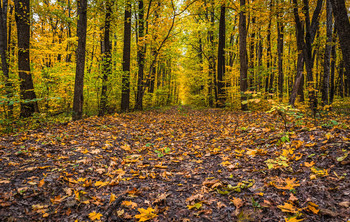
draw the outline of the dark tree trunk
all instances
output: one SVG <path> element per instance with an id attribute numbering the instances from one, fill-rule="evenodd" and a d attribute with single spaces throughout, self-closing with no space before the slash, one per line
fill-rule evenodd
<path id="1" fill-rule="evenodd" d="M 249 84 L 249 89 L 252 90 L 254 86 L 254 72 L 255 74 L 254 67 L 254 58 L 255 34 L 255 29 L 254 31 L 255 25 L 255 21 L 256 19 L 254 15 L 252 15 L 251 27 L 252 33 L 250 37 L 250 45 L 249 49 L 250 53 L 249 64 L 249 78 L 248 76 L 249 81 L 248 86 Z"/>
<path id="2" fill-rule="evenodd" d="M 336 55 L 336 35 L 337 35 L 336 31 L 336 27 L 334 24 L 333 39 L 332 37 L 333 41 L 331 52 L 331 61 L 330 82 L 330 99 L 329 97 L 330 104 L 332 104 L 334 100 L 335 90 L 335 73 Z"/>
<path id="3" fill-rule="evenodd" d="M 329 97 L 330 77 L 330 63 L 331 53 L 332 45 L 331 47 L 332 41 L 332 10 L 330 0 L 327 0 L 326 3 L 327 4 L 326 9 L 326 14 L 327 12 L 326 19 L 326 33 L 327 37 L 325 49 L 324 60 L 324 73 L 323 78 L 322 97 L 323 105 L 328 105 L 329 103 Z"/>
<path id="4" fill-rule="evenodd" d="M 99 116 L 101 116 L 105 115 L 107 108 L 107 101 L 108 99 L 107 94 L 108 86 L 107 88 L 108 78 L 112 72 L 112 56 L 111 52 L 112 46 L 110 39 L 110 27 L 112 16 L 111 18 L 112 12 L 112 4 L 111 0 L 107 0 L 106 3 L 105 28 L 104 26 L 104 37 L 103 44 L 104 48 L 103 71 L 102 82 L 101 99 L 99 112 Z"/>
<path id="5" fill-rule="evenodd" d="M 3 73 L 5 82 L 5 89 L 7 96 L 9 100 L 12 98 L 12 83 L 10 82 L 9 75 L 8 54 L 9 54 L 8 49 L 8 42 L 7 37 L 8 39 L 7 30 L 7 14 L 8 2 L 7 0 L 3 0 L 2 3 L 2 9 L 0 4 L 0 53 L 2 68 Z M 7 118 L 11 118 L 13 114 L 13 105 L 8 100 L 7 104 L 8 108 L 7 113 Z M 12 7 L 11 10 L 12 12 Z"/>
<path id="6" fill-rule="evenodd" d="M 139 35 L 137 56 L 138 68 L 138 82 L 137 89 L 136 104 L 135 108 L 138 110 L 142 110 L 143 108 L 143 102 L 144 82 L 144 68 L 145 56 L 144 35 L 144 23 L 145 25 L 144 16 L 144 5 L 143 0 L 139 0 L 138 3 L 139 9 L 138 13 L 139 19 L 138 25 L 139 23 L 139 29 L 138 31 Z"/>
<path id="7" fill-rule="evenodd" d="M 281 21 L 282 18 L 280 14 L 283 10 L 280 11 L 280 8 L 278 8 L 277 21 L 277 30 L 278 34 L 277 43 L 278 63 L 278 74 L 279 76 L 278 81 L 279 97 L 282 102 L 283 96 L 284 82 L 283 63 L 283 58 L 284 38 L 284 32 L 283 34 L 284 28 L 283 21 Z M 279 4 L 278 7 L 280 7 Z"/>
<path id="8" fill-rule="evenodd" d="M 339 85 L 338 83 L 339 91 L 339 96 L 342 98 L 344 98 L 344 61 L 342 61 L 340 62 L 339 71 Z"/>
<path id="9" fill-rule="evenodd" d="M 218 53 L 218 57 L 217 78 L 217 97 L 216 106 L 220 108 L 224 107 L 225 105 L 225 98 L 226 100 L 225 93 L 225 88 L 224 90 L 225 85 L 224 81 L 225 69 L 225 49 L 226 29 L 225 13 L 226 9 L 224 4 L 221 7 L 221 12 L 219 26 L 219 38 Z"/>
<path id="10" fill-rule="evenodd" d="M 340 44 L 343 56 L 343 58 L 345 66 L 345 71 L 347 78 L 347 80 L 348 84 L 346 85 L 350 86 L 350 24 L 348 16 L 348 12 L 345 5 L 345 0 L 331 0 L 332 7 L 335 20 L 335 21 L 337 25 L 337 30 Z M 350 87 L 348 87 L 347 91 L 349 96 L 350 88 Z"/>
<path id="11" fill-rule="evenodd" d="M 67 27 L 68 29 L 68 38 L 71 38 L 72 34 L 71 29 L 71 1 L 69 0 L 67 2 L 68 18 L 69 18 Z M 66 62 L 69 63 L 71 62 L 71 59 L 72 55 L 70 51 L 71 50 L 70 43 L 68 43 L 67 46 L 66 50 L 68 53 L 66 58 Z"/>
<path id="12" fill-rule="evenodd" d="M 248 110 L 246 93 L 248 87 L 247 84 L 247 72 L 248 68 L 247 53 L 247 31 L 245 5 L 245 0 L 240 0 L 240 6 L 241 8 L 239 22 L 239 34 L 240 42 L 239 40 L 240 56 L 240 81 L 241 101 L 241 109 L 244 111 Z"/>
<path id="13" fill-rule="evenodd" d="M 122 86 L 122 92 L 121 111 L 123 112 L 127 112 L 129 111 L 130 101 L 130 61 L 131 51 L 130 53 L 131 47 L 131 4 L 130 0 L 126 0 L 125 10 L 124 25 L 124 38 L 123 59 L 123 65 Z"/>
<path id="14" fill-rule="evenodd" d="M 269 90 L 269 85 L 272 86 L 271 80 L 273 80 L 273 76 L 270 78 L 271 77 L 269 76 L 274 74 L 272 74 L 271 69 L 272 62 L 271 45 L 271 27 L 272 13 L 272 9 L 273 3 L 272 5 L 272 0 L 270 0 L 270 5 L 269 3 L 270 10 L 269 8 L 270 12 L 268 27 L 267 34 L 267 66 L 266 64 L 267 69 L 267 73 L 265 83 L 265 91 L 266 93 L 271 92 L 271 87 Z M 269 77 L 270 79 L 270 84 L 269 83 Z"/>
<path id="15" fill-rule="evenodd" d="M 85 58 L 86 41 L 87 21 L 87 0 L 77 0 L 78 8 L 78 13 L 79 17 L 77 27 L 78 46 L 76 52 L 76 65 L 75 86 L 74 90 L 73 113 L 73 120 L 77 120 L 82 119 L 83 113 L 83 100 L 84 102 L 83 94 L 84 80 Z"/>
<path id="16" fill-rule="evenodd" d="M 211 2 L 210 12 L 207 13 L 209 18 L 210 15 L 210 28 L 208 32 L 209 48 L 209 56 L 208 60 L 209 64 L 209 75 L 208 82 L 209 80 L 208 87 L 208 95 L 209 105 L 210 107 L 214 107 L 214 102 L 215 86 L 216 86 L 215 82 L 215 65 L 214 46 L 214 30 L 215 14 L 213 2 Z"/>
<path id="17" fill-rule="evenodd" d="M 306 67 L 307 75 L 308 88 L 312 87 L 310 91 L 309 90 L 310 107 L 315 114 L 317 107 L 317 101 L 315 91 L 312 86 L 313 76 L 312 71 L 313 65 L 312 48 L 312 44 L 319 26 L 319 16 L 322 8 L 322 4 L 323 0 L 318 0 L 317 5 L 313 14 L 312 21 L 310 24 L 309 7 L 309 0 L 303 0 L 304 5 L 303 8 L 303 12 L 305 16 L 305 23 L 306 29 L 304 34 L 303 24 L 300 19 L 298 11 L 298 7 L 297 0 L 293 0 L 294 6 L 293 10 L 295 21 L 296 30 L 297 34 L 296 34 L 298 50 L 302 52 L 303 59 L 303 63 L 305 62 Z M 295 101 L 301 85 L 303 81 L 303 76 L 301 71 L 297 68 L 297 72 L 296 80 L 294 84 L 291 96 L 289 103 L 294 106 Z M 304 65 L 299 63 L 298 67 L 300 68 Z M 302 61 L 299 58 L 298 61 Z"/>
<path id="18" fill-rule="evenodd" d="M 34 112 L 38 112 L 38 105 L 36 101 L 36 96 L 33 83 L 32 76 L 30 72 L 30 24 L 30 0 L 15 0 L 16 21 L 17 25 L 18 47 L 18 66 L 20 81 L 21 81 L 20 86 L 21 108 L 20 117 L 27 117 L 31 116 Z"/>

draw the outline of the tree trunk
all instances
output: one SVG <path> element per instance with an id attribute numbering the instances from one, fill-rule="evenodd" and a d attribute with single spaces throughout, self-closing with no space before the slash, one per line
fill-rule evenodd
<path id="1" fill-rule="evenodd" d="M 107 94 L 108 86 L 107 88 L 108 78 L 112 72 L 112 58 L 111 49 L 112 47 L 110 39 L 110 29 L 112 10 L 112 4 L 111 0 L 107 0 L 106 3 L 106 13 L 105 18 L 104 37 L 103 43 L 104 47 L 103 72 L 102 82 L 101 99 L 99 112 L 99 116 L 104 116 L 107 110 L 107 101 L 108 99 Z"/>
<path id="2" fill-rule="evenodd" d="M 210 107 L 214 107 L 214 98 L 213 93 L 215 94 L 215 67 L 214 45 L 214 30 L 215 14 L 213 2 L 211 2 L 210 12 L 206 13 L 208 14 L 208 21 L 210 15 L 210 28 L 208 32 L 209 48 L 209 56 L 208 60 L 209 64 L 209 75 L 208 82 L 209 80 L 208 87 L 208 95 L 209 105 Z"/>
<path id="3" fill-rule="evenodd" d="M 266 93 L 271 92 L 271 89 L 269 89 L 269 81 L 270 75 L 272 75 L 271 69 L 272 63 L 271 45 L 271 28 L 272 10 L 272 0 L 270 0 L 270 4 L 269 5 L 270 9 L 270 13 L 268 26 L 267 35 L 267 67 L 267 73 L 265 83 L 265 91 Z M 273 77 L 271 77 L 270 82 L 271 82 L 272 79 L 273 81 Z M 270 84 L 272 87 L 273 83 L 270 83 Z"/>
<path id="4" fill-rule="evenodd" d="M 74 90 L 73 113 L 73 120 L 77 120 L 82 119 L 83 113 L 83 100 L 84 102 L 83 94 L 84 80 L 85 58 L 86 41 L 87 21 L 87 0 L 77 0 L 78 8 L 78 13 L 79 17 L 77 27 L 78 46 L 76 52 L 76 66 L 75 85 Z"/>
<path id="5" fill-rule="evenodd" d="M 225 88 L 224 78 L 223 80 L 225 73 L 225 51 L 226 28 L 225 13 L 226 9 L 224 4 L 221 7 L 221 12 L 219 26 L 219 38 L 218 53 L 218 57 L 217 78 L 217 95 L 216 107 L 221 108 L 225 106 L 225 99 L 226 99 L 225 95 L 225 91 L 224 86 Z"/>
<path id="6" fill-rule="evenodd" d="M 281 21 L 282 18 L 280 14 L 283 10 L 280 11 L 280 6 L 278 5 L 277 24 L 277 34 L 278 36 L 277 41 L 278 61 L 278 74 L 279 76 L 278 81 L 279 97 L 282 102 L 283 96 L 284 82 L 283 63 L 283 58 L 284 38 L 284 34 L 283 32 L 284 28 L 283 21 Z"/>
<path id="7" fill-rule="evenodd" d="M 331 47 L 332 41 L 332 10 L 330 0 L 327 0 L 326 5 L 327 3 L 326 10 L 326 33 L 327 37 L 325 49 L 324 60 L 324 73 L 323 78 L 322 97 L 323 105 L 327 105 L 329 104 L 329 100 L 330 70 L 330 61 L 331 53 L 332 45 Z"/>
<path id="8" fill-rule="evenodd" d="M 12 96 L 12 83 L 10 82 L 9 75 L 8 55 L 7 24 L 8 1 L 7 0 L 3 0 L 2 5 L 2 9 L 0 4 L 0 53 L 2 68 L 3 73 L 4 77 L 6 95 L 8 99 L 11 100 Z M 11 118 L 13 114 L 13 107 L 12 103 L 9 101 L 7 103 L 8 110 L 7 111 L 7 118 Z"/>
<path id="9" fill-rule="evenodd" d="M 304 31 L 303 24 L 300 19 L 298 11 L 298 5 L 297 0 L 293 0 L 294 6 L 293 11 L 295 20 L 297 44 L 298 50 L 302 52 L 303 59 L 303 63 L 305 62 L 306 66 L 308 87 L 312 87 L 309 93 L 310 107 L 315 114 L 317 106 L 317 101 L 315 92 L 312 85 L 313 77 L 312 70 L 313 66 L 312 51 L 312 44 L 319 26 L 319 16 L 322 8 L 322 4 L 323 0 L 318 0 L 317 5 L 313 14 L 311 25 L 310 22 L 309 9 L 308 0 L 303 0 L 304 5 L 303 10 L 305 16 L 305 20 L 306 32 L 304 36 Z M 296 80 L 294 84 L 290 100 L 289 101 L 290 105 L 294 106 L 295 101 L 298 93 L 300 89 L 301 84 L 303 84 L 303 80 L 302 69 L 300 72 L 299 68 L 303 67 L 303 64 L 299 64 L 297 69 L 297 73 Z M 298 62 L 301 61 L 298 57 Z"/>
<path id="10" fill-rule="evenodd" d="M 336 42 L 337 38 L 336 37 L 337 33 L 336 29 L 336 25 L 334 25 L 333 32 L 333 38 L 332 36 L 333 42 L 331 52 L 331 61 L 330 82 L 330 100 L 329 98 L 330 104 L 332 104 L 334 100 L 335 90 L 335 73 L 336 55 Z"/>
<path id="11" fill-rule="evenodd" d="M 345 71 L 347 78 L 348 86 L 350 85 L 350 24 L 348 16 L 348 12 L 345 5 L 345 0 L 331 0 L 332 7 L 335 20 L 336 23 L 338 27 L 337 28 L 338 35 L 341 48 L 343 56 L 343 58 L 345 66 Z M 347 91 L 349 96 L 350 88 L 350 87 L 348 87 Z"/>
<path id="12" fill-rule="evenodd" d="M 122 86 L 122 92 L 121 111 L 123 112 L 127 112 L 129 111 L 130 101 L 130 61 L 131 51 L 130 53 L 131 47 L 131 4 L 130 0 L 126 0 L 125 10 L 124 25 L 124 38 L 123 59 L 123 65 Z"/>
<path id="13" fill-rule="evenodd" d="M 21 110 L 20 117 L 30 117 L 34 112 L 38 112 L 38 105 L 36 100 L 36 96 L 33 83 L 32 76 L 30 72 L 30 0 L 15 0 L 15 7 L 17 28 L 18 44 L 18 63 L 19 77 L 21 82 L 20 85 Z"/>
<path id="14" fill-rule="evenodd" d="M 239 28 L 239 34 L 240 42 L 239 40 L 240 58 L 240 81 L 241 101 L 241 108 L 244 112 L 248 109 L 247 102 L 247 98 L 245 93 L 247 90 L 247 72 L 248 68 L 247 53 L 247 37 L 246 14 L 245 9 L 246 11 L 245 4 L 245 0 L 240 0 L 240 5 L 241 11 L 240 9 Z"/>
<path id="15" fill-rule="evenodd" d="M 138 13 L 139 19 L 139 29 L 138 31 L 139 35 L 137 56 L 138 60 L 137 59 L 138 65 L 138 82 L 137 89 L 136 104 L 135 109 L 140 110 L 144 109 L 143 108 L 143 101 L 144 83 L 144 79 L 143 81 L 144 75 L 144 68 L 145 56 L 144 35 L 144 23 L 145 25 L 144 16 L 144 5 L 143 0 L 139 0 L 138 3 L 139 9 Z"/>

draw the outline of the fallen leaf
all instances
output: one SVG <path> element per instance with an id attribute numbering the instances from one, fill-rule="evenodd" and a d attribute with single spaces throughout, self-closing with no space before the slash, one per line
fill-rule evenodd
<path id="1" fill-rule="evenodd" d="M 242 199 L 233 197 L 234 198 L 230 201 L 234 203 L 232 204 L 234 204 L 236 208 L 239 208 L 243 206 L 243 202 Z"/>
<path id="2" fill-rule="evenodd" d="M 97 213 L 94 211 L 89 214 L 89 218 L 93 221 L 97 220 L 101 220 L 100 219 L 103 215 L 99 213 Z"/>
<path id="3" fill-rule="evenodd" d="M 155 210 L 149 207 L 150 208 L 144 209 L 145 208 L 140 208 L 137 210 L 141 213 L 137 215 L 135 215 L 135 218 L 139 219 L 139 222 L 146 221 L 154 218 L 158 216 L 157 214 L 153 213 Z"/>

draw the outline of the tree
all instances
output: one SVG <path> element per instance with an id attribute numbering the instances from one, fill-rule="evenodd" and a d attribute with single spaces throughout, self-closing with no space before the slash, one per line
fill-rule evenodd
<path id="1" fill-rule="evenodd" d="M 105 16 L 104 33 L 103 46 L 104 50 L 103 57 L 103 73 L 102 80 L 101 99 L 99 112 L 99 116 L 101 116 L 105 115 L 107 107 L 107 91 L 108 77 L 111 75 L 112 71 L 112 55 L 111 53 L 112 47 L 110 39 L 111 15 L 112 17 L 112 4 L 111 0 L 107 0 L 106 3 L 106 12 Z"/>
<path id="2" fill-rule="evenodd" d="M 241 108 L 244 112 L 248 109 L 247 104 L 247 98 L 245 93 L 246 93 L 248 87 L 247 82 L 248 61 L 247 60 L 247 40 L 246 15 L 245 0 L 240 0 L 240 6 L 239 29 L 239 42 L 240 64 L 240 80 L 241 102 Z"/>
<path id="3" fill-rule="evenodd" d="M 124 25 L 124 38 L 123 59 L 123 65 L 122 86 L 122 91 L 121 112 L 125 112 L 129 111 L 130 101 L 130 61 L 131 51 L 130 53 L 131 45 L 131 4 L 130 0 L 126 0 L 125 8 Z"/>
<path id="4" fill-rule="evenodd" d="M 313 79 L 312 69 L 313 67 L 312 48 L 312 44 L 314 41 L 319 25 L 319 17 L 322 7 L 323 0 L 318 0 L 317 5 L 314 11 L 313 16 L 310 22 L 309 5 L 309 0 L 303 0 L 303 11 L 305 18 L 305 29 L 299 15 L 298 2 L 297 0 L 293 0 L 294 7 L 293 8 L 293 12 L 295 21 L 296 33 L 297 46 L 300 53 L 298 57 L 297 68 L 297 73 L 295 81 L 293 87 L 292 93 L 289 101 L 290 105 L 294 106 L 295 101 L 301 85 L 303 80 L 303 72 L 302 74 L 304 62 L 306 66 L 308 87 L 309 89 L 310 106 L 314 112 L 317 107 L 317 102 L 316 98 L 315 91 L 312 85 Z"/>
<path id="5" fill-rule="evenodd" d="M 221 12 L 219 24 L 219 38 L 218 53 L 218 57 L 217 78 L 217 97 L 216 106 L 220 108 L 224 107 L 225 105 L 225 84 L 223 79 L 225 74 L 225 44 L 226 34 L 225 36 L 226 28 L 225 13 L 226 9 L 225 5 L 221 5 Z"/>
<path id="6" fill-rule="evenodd" d="M 86 41 L 87 19 L 87 0 L 77 0 L 78 8 L 78 15 L 79 17 L 77 27 L 78 46 L 76 52 L 76 67 L 75 84 L 74 91 L 73 112 L 73 120 L 77 120 L 82 119 L 84 99 L 83 95 L 84 81 L 85 57 Z"/>
<path id="7" fill-rule="evenodd" d="M 327 37 L 325 49 L 324 60 L 324 71 L 323 80 L 322 95 L 322 99 L 323 105 L 325 105 L 329 104 L 329 97 L 330 77 L 330 65 L 331 51 L 332 45 L 331 47 L 332 41 L 332 23 L 333 25 L 332 18 L 332 10 L 330 0 L 326 0 L 326 33 Z"/>
<path id="8" fill-rule="evenodd" d="M 39 111 L 35 93 L 34 88 L 30 66 L 30 4 L 30 0 L 15 0 L 16 23 L 17 25 L 18 49 L 18 66 L 20 82 L 20 88 L 21 108 L 20 117 L 30 117 L 35 112 Z"/>
<path id="9" fill-rule="evenodd" d="M 12 96 L 11 94 L 12 84 L 10 81 L 9 75 L 8 54 L 8 46 L 7 37 L 8 39 L 7 30 L 7 24 L 8 2 L 7 0 L 3 0 L 1 5 L 0 3 L 0 53 L 2 68 L 3 73 L 5 81 L 6 93 L 9 100 Z M 12 117 L 13 111 L 13 104 L 12 106 L 10 102 L 8 102 L 8 117 Z"/>
<path id="10" fill-rule="evenodd" d="M 282 18 L 281 13 L 283 13 L 284 12 L 280 10 L 280 5 L 276 5 L 278 6 L 277 15 L 277 32 L 278 30 L 277 37 L 277 43 L 278 63 L 278 70 L 279 76 L 278 81 L 279 97 L 281 101 L 283 98 L 283 88 L 284 82 L 283 63 L 283 57 L 284 37 L 284 32 L 283 34 L 284 28 L 283 21 L 281 21 Z"/>
<path id="11" fill-rule="evenodd" d="M 350 21 L 349 23 L 348 13 L 345 4 L 345 0 L 331 0 L 333 14 L 334 14 L 335 21 L 337 25 L 337 30 L 342 53 L 343 55 L 343 59 L 345 66 L 347 78 L 348 85 L 347 94 L 350 95 Z"/>
<path id="12" fill-rule="evenodd" d="M 140 110 L 144 109 L 143 108 L 144 78 L 145 48 L 146 50 L 144 43 L 144 27 L 145 23 L 144 18 L 144 5 L 143 0 L 139 0 L 138 3 L 138 14 L 139 18 L 138 22 L 139 26 L 138 33 L 139 35 L 137 53 L 138 71 L 138 75 L 137 92 L 135 109 Z"/>

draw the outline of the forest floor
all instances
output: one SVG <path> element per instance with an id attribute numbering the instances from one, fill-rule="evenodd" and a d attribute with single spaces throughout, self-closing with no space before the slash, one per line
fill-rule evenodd
<path id="1" fill-rule="evenodd" d="M 289 131 L 285 132 L 283 124 L 276 114 L 269 114 L 262 112 L 240 112 L 213 109 L 195 110 L 185 107 L 171 107 L 173 108 L 113 115 L 102 118 L 93 117 L 78 121 L 5 136 L 0 139 L 0 221 L 190 221 L 350 221 L 350 117 L 328 116 L 323 123 L 306 118 L 289 124 Z"/>

